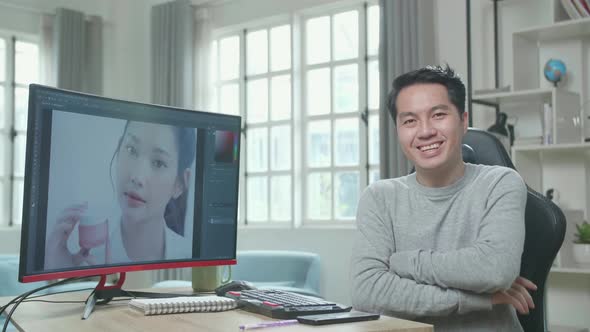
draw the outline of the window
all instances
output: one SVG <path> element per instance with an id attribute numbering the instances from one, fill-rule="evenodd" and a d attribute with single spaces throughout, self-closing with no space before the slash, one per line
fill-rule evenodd
<path id="1" fill-rule="evenodd" d="M 248 225 L 254 224 L 349 223 L 354 220 L 357 202 L 361 191 L 367 184 L 378 178 L 379 147 L 378 118 L 379 96 L 378 49 L 379 9 L 377 5 L 361 5 L 323 12 L 293 16 L 292 24 L 281 22 L 238 29 L 220 34 L 213 43 L 214 79 L 216 86 L 215 106 L 218 112 L 242 115 L 244 126 L 242 158 L 244 162 L 242 187 L 241 218 Z"/>
<path id="2" fill-rule="evenodd" d="M 39 81 L 39 51 L 36 43 L 11 36 L 0 35 L 0 150 L 2 161 L 0 165 L 0 208 L 2 212 L 2 222 L 7 222 L 11 225 L 17 225 L 21 224 L 22 213 L 25 159 L 28 100 L 28 84 Z"/>
<path id="3" fill-rule="evenodd" d="M 379 6 L 373 5 L 367 7 L 367 60 L 366 65 L 367 69 L 367 93 L 368 137 L 368 158 L 369 184 L 380 178 L 379 171 L 379 114 L 380 92 L 380 81 L 378 57 L 379 39 L 379 16 L 380 18 Z"/>

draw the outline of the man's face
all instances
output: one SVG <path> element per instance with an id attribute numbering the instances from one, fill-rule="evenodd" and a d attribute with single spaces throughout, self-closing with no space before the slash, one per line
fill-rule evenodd
<path id="1" fill-rule="evenodd" d="M 417 172 L 448 171 L 462 162 L 461 151 L 462 138 L 467 129 L 467 112 L 460 116 L 458 110 L 449 99 L 446 87 L 440 84 L 432 84 L 415 84 L 402 89 L 398 95 L 396 102 L 397 110 L 397 128 L 400 144 L 407 158 L 413 162 Z"/>

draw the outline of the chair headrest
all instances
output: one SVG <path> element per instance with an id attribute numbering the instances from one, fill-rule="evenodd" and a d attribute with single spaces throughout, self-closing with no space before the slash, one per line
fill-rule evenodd
<path id="1" fill-rule="evenodd" d="M 514 165 L 512 162 L 508 153 L 500 141 L 492 134 L 486 131 L 474 128 L 469 128 L 463 139 L 463 157 L 464 161 L 478 164 L 503 166 L 515 169 Z M 466 152 L 466 144 L 473 152 L 474 162 L 468 161 L 466 159 L 466 155 L 470 154 L 470 152 Z"/>
<path id="2" fill-rule="evenodd" d="M 473 164 L 477 163 L 477 157 L 475 152 L 473 148 L 467 144 L 463 143 L 465 144 L 462 144 L 462 153 L 463 161 L 467 163 L 471 163 Z"/>

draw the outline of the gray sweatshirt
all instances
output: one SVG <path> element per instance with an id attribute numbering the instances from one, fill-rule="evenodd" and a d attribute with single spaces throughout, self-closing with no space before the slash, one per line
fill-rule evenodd
<path id="1" fill-rule="evenodd" d="M 524 213 L 526 201 L 526 187 L 521 177 L 514 170 L 503 167 L 466 164 L 464 176 L 450 186 L 439 188 L 426 187 L 419 184 L 414 173 L 400 178 L 377 181 L 366 189 L 361 197 L 357 212 L 357 234 L 351 264 L 352 293 L 353 307 L 358 310 L 381 313 L 392 316 L 410 319 L 434 325 L 436 331 L 522 331 L 513 307 L 509 305 L 491 305 L 491 293 L 509 288 L 519 273 L 524 240 Z"/>

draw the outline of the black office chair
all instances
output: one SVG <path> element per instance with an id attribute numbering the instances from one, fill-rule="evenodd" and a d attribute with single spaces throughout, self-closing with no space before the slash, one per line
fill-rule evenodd
<path id="1" fill-rule="evenodd" d="M 527 315 L 518 315 L 519 320 L 525 332 L 549 331 L 546 319 L 545 296 L 545 284 L 552 264 L 564 240 L 566 224 L 565 216 L 559 207 L 544 196 L 527 186 L 528 193 L 525 214 L 525 227 L 526 233 L 521 265 L 520 275 L 530 280 L 537 285 L 538 290 L 531 293 L 536 308 Z M 469 128 L 463 140 L 463 147 L 464 161 L 472 163 L 490 165 L 499 165 L 515 169 L 513 164 L 506 150 L 497 138 L 490 133 L 479 129 Z"/>

